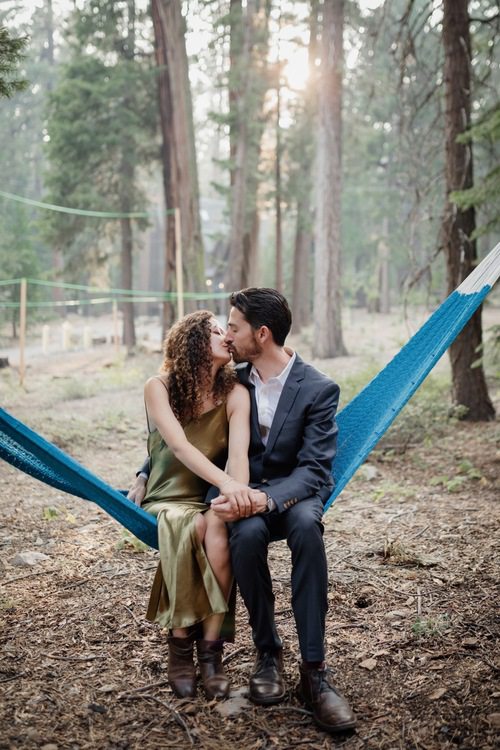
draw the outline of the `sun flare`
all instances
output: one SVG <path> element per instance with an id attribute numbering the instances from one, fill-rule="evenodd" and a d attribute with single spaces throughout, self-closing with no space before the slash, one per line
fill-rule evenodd
<path id="1" fill-rule="evenodd" d="M 308 83 L 310 73 L 308 61 L 308 49 L 295 47 L 284 60 L 283 75 L 288 86 L 292 89 L 297 90 L 301 90 L 305 89 Z"/>

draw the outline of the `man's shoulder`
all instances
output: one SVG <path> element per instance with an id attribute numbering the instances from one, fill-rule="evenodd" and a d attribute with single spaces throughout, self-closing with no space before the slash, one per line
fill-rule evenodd
<path id="1" fill-rule="evenodd" d="M 325 387 L 329 385 L 337 385 L 331 377 L 318 369 L 310 363 L 305 361 L 297 354 L 294 366 L 297 370 L 301 371 L 304 378 L 308 384 L 314 384 L 320 387 Z"/>

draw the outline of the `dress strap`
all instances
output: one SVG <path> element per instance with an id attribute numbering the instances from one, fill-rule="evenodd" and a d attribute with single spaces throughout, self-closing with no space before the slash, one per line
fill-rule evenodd
<path id="1" fill-rule="evenodd" d="M 147 407 L 145 400 L 144 401 L 145 410 L 147 425 L 148 433 L 151 434 L 156 428 L 156 427 L 152 430 L 151 431 L 149 417 Z M 158 375 L 155 376 L 153 376 L 155 380 L 156 379 L 160 381 L 167 391 L 168 394 L 168 389 L 166 384 L 162 378 Z"/>

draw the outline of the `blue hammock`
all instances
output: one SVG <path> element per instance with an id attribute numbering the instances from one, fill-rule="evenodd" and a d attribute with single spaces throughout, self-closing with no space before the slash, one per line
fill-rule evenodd
<path id="1" fill-rule="evenodd" d="M 458 288 L 441 305 L 392 360 L 338 415 L 339 436 L 337 453 L 333 468 L 335 490 L 325 505 L 325 510 L 330 506 L 391 424 L 394 419 L 419 386 L 483 301 L 500 275 L 500 242 Z M 153 547 L 158 548 L 156 519 L 127 499 L 124 493 L 112 488 L 69 456 L 0 408 L 0 457 L 16 467 L 50 485 L 81 498 L 93 501 L 141 540 Z"/>

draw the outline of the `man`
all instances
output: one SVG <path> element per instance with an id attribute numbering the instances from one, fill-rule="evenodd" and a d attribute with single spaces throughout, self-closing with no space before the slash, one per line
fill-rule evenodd
<path id="1" fill-rule="evenodd" d="M 325 663 L 324 643 L 328 580 L 322 521 L 323 505 L 333 490 L 331 467 L 335 453 L 337 431 L 335 416 L 339 394 L 339 387 L 284 345 L 291 326 L 291 313 L 286 299 L 274 289 L 250 288 L 232 294 L 226 341 L 236 363 L 248 363 L 237 367 L 239 380 L 249 388 L 251 399 L 251 439 L 249 453 L 251 486 L 260 490 L 250 508 L 221 495 L 212 500 L 212 509 L 229 524 L 232 561 L 235 577 L 248 612 L 257 654 L 249 685 L 249 697 L 254 703 L 268 705 L 280 702 L 286 693 L 283 677 L 282 644 L 275 625 L 272 582 L 267 562 L 268 544 L 275 539 L 286 539 L 291 552 L 292 604 L 302 659 L 300 667 L 300 687 L 303 698 L 318 725 L 326 731 L 339 732 L 355 727 L 355 717 L 347 702 L 332 685 Z"/>

